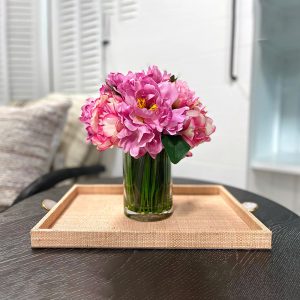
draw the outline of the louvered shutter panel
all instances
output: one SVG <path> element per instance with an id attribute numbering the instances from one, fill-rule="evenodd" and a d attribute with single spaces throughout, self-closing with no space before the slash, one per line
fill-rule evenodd
<path id="1" fill-rule="evenodd" d="M 2 105 L 8 102 L 9 96 L 9 89 L 8 72 L 7 59 L 6 28 L 6 1 L 2 0 L 0 2 L 0 104 Z"/>
<path id="2" fill-rule="evenodd" d="M 47 1 L 43 0 L 6 0 L 6 5 L 7 19 L 6 23 L 7 37 L 6 41 L 7 45 L 7 51 L 8 77 L 10 89 L 10 96 L 11 100 L 19 100 L 34 99 L 43 96 L 49 92 L 48 46 L 47 41 Z"/>
<path id="3" fill-rule="evenodd" d="M 88 1 L 80 0 L 55 0 L 51 2 L 52 4 L 52 42 L 53 64 L 53 73 L 54 91 L 72 93 L 76 92 L 83 93 L 95 92 L 98 87 L 101 80 L 101 57 L 102 41 L 101 26 L 101 0 L 95 0 Z"/>

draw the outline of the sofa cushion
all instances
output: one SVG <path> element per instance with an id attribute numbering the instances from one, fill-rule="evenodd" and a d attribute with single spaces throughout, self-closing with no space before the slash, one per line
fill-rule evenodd
<path id="1" fill-rule="evenodd" d="M 70 108 L 63 134 L 63 137 L 59 146 L 55 159 L 54 165 L 54 169 L 59 169 L 69 167 L 76 167 L 86 165 L 100 164 L 100 157 L 99 153 L 94 146 L 86 142 L 86 131 L 84 125 L 79 121 L 79 117 L 81 113 L 81 107 L 83 106 L 88 95 L 80 94 L 65 94 L 55 93 L 47 96 L 46 99 L 53 101 L 58 101 L 64 99 L 69 100 L 72 104 L 71 108 Z"/>
<path id="2" fill-rule="evenodd" d="M 25 106 L 32 105 L 32 103 L 38 103 L 45 100 L 53 102 L 65 100 L 69 100 L 72 105 L 69 111 L 62 137 L 52 166 L 54 170 L 71 167 L 87 166 L 101 163 L 101 156 L 94 146 L 86 142 L 86 131 L 83 124 L 78 120 L 81 113 L 81 108 L 84 104 L 86 99 L 91 96 L 84 94 L 74 94 L 52 93 L 39 100 L 23 101 L 16 101 L 11 104 L 18 106 Z"/>
<path id="3" fill-rule="evenodd" d="M 65 122 L 70 103 L 67 99 L 60 101 L 43 101 L 24 107 L 10 107 L 4 106 L 0 108 L 0 164 L 1 168 L 0 177 L 0 205 L 4 205 L 9 206 L 24 188 L 42 175 L 48 172 L 60 142 L 61 135 L 63 131 Z"/>

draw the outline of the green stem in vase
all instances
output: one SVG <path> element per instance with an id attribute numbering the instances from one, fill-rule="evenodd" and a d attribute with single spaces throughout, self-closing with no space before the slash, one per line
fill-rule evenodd
<path id="1" fill-rule="evenodd" d="M 172 207 L 171 182 L 171 178 L 170 174 L 171 170 L 171 166 L 170 161 L 165 151 L 160 152 L 154 160 L 149 154 L 145 154 L 143 157 L 136 159 L 127 154 L 124 154 L 124 163 L 123 167 L 124 179 L 124 193 L 125 207 L 132 212 L 144 214 L 160 214 L 171 209 Z"/>

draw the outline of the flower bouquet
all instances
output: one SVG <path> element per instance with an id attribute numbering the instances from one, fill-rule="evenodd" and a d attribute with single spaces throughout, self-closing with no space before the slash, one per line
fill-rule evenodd
<path id="1" fill-rule="evenodd" d="M 89 141 L 96 146 L 100 152 L 113 147 L 121 148 L 124 152 L 123 166 L 124 184 L 124 206 L 126 215 L 137 220 L 146 221 L 160 220 L 171 215 L 172 211 L 172 197 L 171 162 L 177 164 L 183 157 L 192 155 L 190 150 L 201 143 L 210 141 L 210 136 L 215 130 L 212 119 L 208 117 L 205 109 L 199 99 L 189 88 L 187 83 L 166 72 L 162 72 L 155 66 L 151 66 L 148 70 L 135 73 L 130 71 L 125 75 L 121 73 L 110 73 L 100 89 L 99 98 L 88 98 L 82 109 L 80 120 L 85 124 Z"/>

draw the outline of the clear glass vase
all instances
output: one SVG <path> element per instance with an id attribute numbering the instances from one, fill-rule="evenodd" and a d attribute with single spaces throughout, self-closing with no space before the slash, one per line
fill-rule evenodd
<path id="1" fill-rule="evenodd" d="M 145 154 L 143 157 L 136 159 L 132 157 L 128 154 L 124 154 L 123 161 L 124 193 L 124 210 L 127 217 L 140 221 L 156 221 L 164 219 L 168 217 L 172 214 L 172 190 L 171 167 L 171 163 L 164 149 L 157 156 L 154 160 L 149 154 Z"/>

